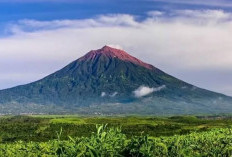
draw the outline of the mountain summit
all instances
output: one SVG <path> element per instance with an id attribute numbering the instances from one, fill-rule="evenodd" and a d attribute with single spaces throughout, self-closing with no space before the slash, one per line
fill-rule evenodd
<path id="1" fill-rule="evenodd" d="M 104 46 L 104 47 L 98 50 L 93 50 L 88 53 L 84 56 L 79 59 L 82 60 L 93 60 L 101 56 L 107 57 L 112 59 L 115 58 L 119 59 L 123 61 L 130 62 L 140 66 L 142 66 L 149 69 L 153 69 L 154 67 L 152 65 L 145 63 L 138 59 L 130 55 L 126 52 L 122 50 L 116 49 L 108 46 Z"/>
<path id="2" fill-rule="evenodd" d="M 1 109 L 0 113 L 13 113 L 17 114 L 22 113 L 60 113 L 101 114 L 157 114 L 155 115 L 186 114 L 217 113 L 225 113 L 232 112 L 232 98 L 221 94 L 202 89 L 182 81 L 174 77 L 169 75 L 155 67 L 140 60 L 130 55 L 125 51 L 105 46 L 97 50 L 92 50 L 82 57 L 74 61 L 60 70 L 42 79 L 32 83 L 0 91 L 0 105 Z"/>

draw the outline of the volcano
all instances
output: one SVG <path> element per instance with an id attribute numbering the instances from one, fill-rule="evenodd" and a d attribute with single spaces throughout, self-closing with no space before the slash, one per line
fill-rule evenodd
<path id="1" fill-rule="evenodd" d="M 202 89 L 171 76 L 155 67 L 140 60 L 130 55 L 125 51 L 105 46 L 97 50 L 92 50 L 82 57 L 74 61 L 60 70 L 42 79 L 32 83 L 0 91 L 0 113 L 5 114 L 14 113 L 12 114 L 29 113 L 68 113 L 91 114 L 130 114 L 153 115 L 193 114 L 229 113 L 232 112 L 232 98 L 222 94 Z"/>

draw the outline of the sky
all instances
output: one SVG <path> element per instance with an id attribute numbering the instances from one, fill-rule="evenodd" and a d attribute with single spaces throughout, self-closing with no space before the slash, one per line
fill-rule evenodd
<path id="1" fill-rule="evenodd" d="M 228 0 L 121 0 L 11 0 L 0 0 L 0 89 L 8 88 L 38 80 L 58 70 L 93 49 L 98 49 L 106 45 L 111 45 L 115 47 L 120 47 L 132 55 L 174 76 L 187 82 L 203 88 L 226 94 L 232 96 L 232 2 Z"/>

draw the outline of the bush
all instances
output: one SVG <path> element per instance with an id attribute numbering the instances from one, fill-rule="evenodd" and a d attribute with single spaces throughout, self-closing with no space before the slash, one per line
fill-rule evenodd
<path id="1" fill-rule="evenodd" d="M 126 138 L 125 134 L 121 133 L 121 128 L 110 128 L 105 125 L 97 125 L 97 131 L 90 136 L 92 137 L 87 137 L 75 138 L 69 137 L 69 140 L 61 140 L 60 138 L 62 133 L 62 129 L 58 134 L 58 138 L 56 140 L 52 140 L 48 142 L 25 142 L 19 141 L 14 143 L 6 144 L 0 144 L 0 157 L 53 157 L 57 156 L 64 157 L 119 157 L 123 156 L 130 157 L 156 157 L 158 156 L 163 157 L 168 156 L 172 157 L 193 156 L 232 156 L 232 133 L 230 129 L 216 129 L 211 131 L 199 133 L 192 133 L 188 135 L 178 135 L 170 137 L 158 137 L 156 138 L 148 136 L 135 136 L 129 139 Z"/>

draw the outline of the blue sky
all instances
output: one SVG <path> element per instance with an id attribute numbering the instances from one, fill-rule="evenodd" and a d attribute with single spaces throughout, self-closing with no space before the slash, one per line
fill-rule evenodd
<path id="1" fill-rule="evenodd" d="M 49 20 L 60 19 L 80 19 L 93 17 L 100 14 L 111 14 L 118 13 L 138 15 L 144 17 L 148 11 L 152 10 L 156 10 L 165 11 L 176 9 L 216 9 L 231 10 L 232 6 L 232 2 L 219 0 L 218 1 L 208 0 L 201 1 L 197 0 L 149 0 L 52 0 L 48 1 L 42 0 L 10 0 L 10 2 L 6 0 L 0 0 L 0 16 L 1 22 L 13 21 L 23 19 Z"/>
<path id="2" fill-rule="evenodd" d="M 42 0 L 0 0 L 0 89 L 7 88 L 37 80 L 61 68 L 70 62 L 80 57 L 90 50 L 100 48 L 105 45 L 113 45 L 121 48 L 127 51 L 131 54 L 163 70 L 168 73 L 195 85 L 208 89 L 224 93 L 228 95 L 232 95 L 232 57 L 231 53 L 232 49 L 231 43 L 232 25 L 232 2 L 225 0 L 125 0 L 49 0 L 51 1 Z"/>

